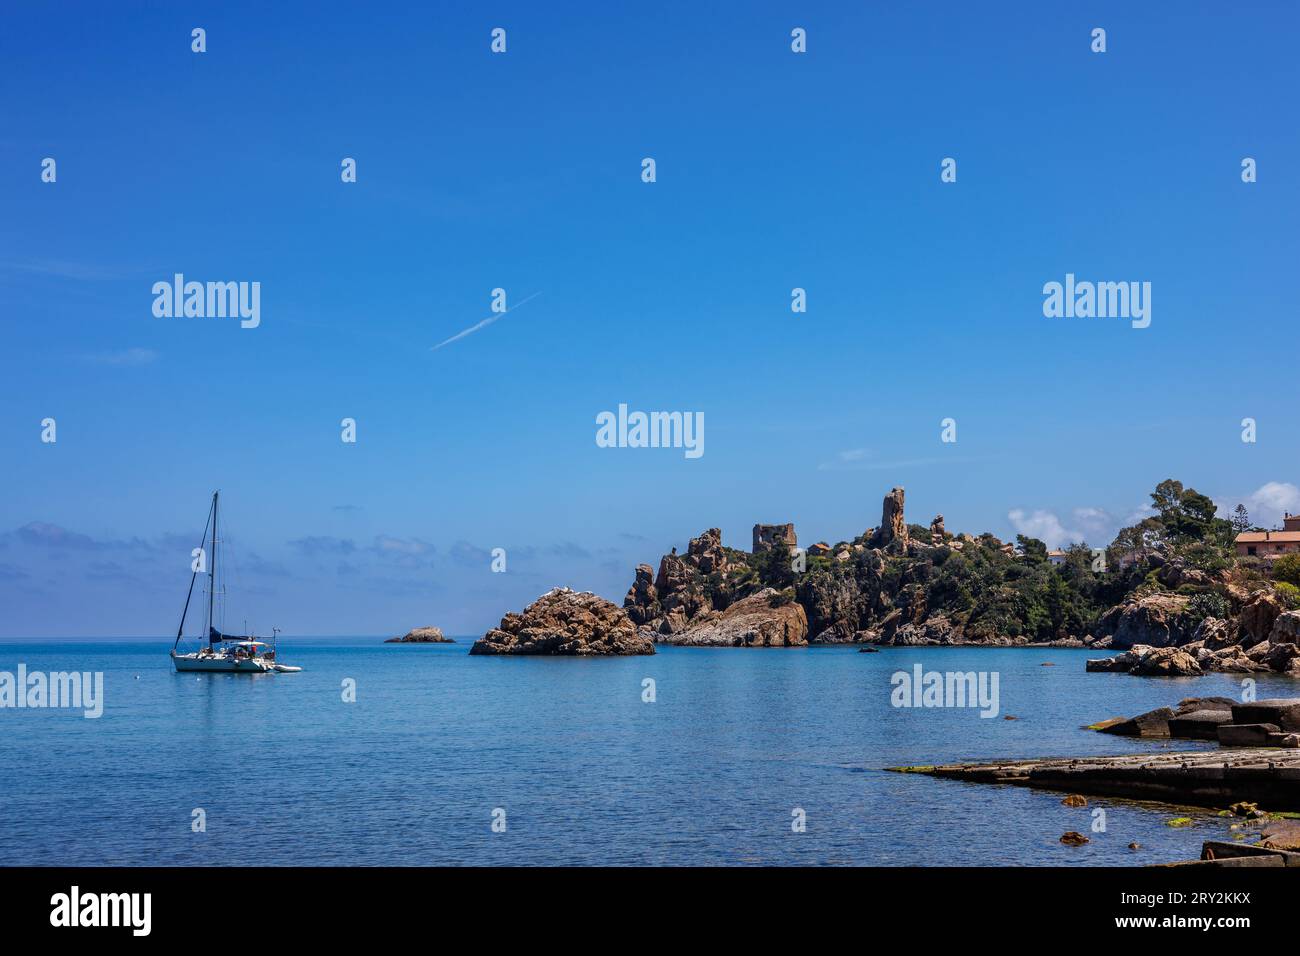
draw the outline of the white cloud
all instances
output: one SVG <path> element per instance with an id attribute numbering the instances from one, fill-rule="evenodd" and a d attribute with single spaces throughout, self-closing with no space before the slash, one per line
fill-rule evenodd
<path id="1" fill-rule="evenodd" d="M 1238 503 L 1245 504 L 1253 524 L 1263 527 L 1280 526 L 1284 513 L 1296 514 L 1300 512 L 1300 488 L 1291 483 L 1271 481 L 1265 484 L 1250 494 L 1242 498 L 1220 498 L 1215 501 L 1221 517 L 1229 517 Z"/>
<path id="2" fill-rule="evenodd" d="M 1053 512 L 1041 508 L 1028 513 L 1025 509 L 1013 509 L 1008 512 L 1008 519 L 1017 533 L 1042 540 L 1049 548 L 1058 548 L 1074 543 L 1087 542 L 1094 545 L 1107 544 L 1114 536 L 1115 522 L 1112 516 L 1103 509 L 1092 507 L 1073 508 L 1069 526 Z"/>

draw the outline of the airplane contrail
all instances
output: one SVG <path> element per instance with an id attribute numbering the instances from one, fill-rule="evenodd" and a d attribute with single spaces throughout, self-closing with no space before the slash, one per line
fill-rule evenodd
<path id="1" fill-rule="evenodd" d="M 431 347 L 432 352 L 466 337 L 484 328 L 523 306 L 524 304 L 541 294 L 538 292 L 531 295 L 519 302 L 512 308 L 508 308 L 505 312 L 495 313 L 474 325 Z"/>

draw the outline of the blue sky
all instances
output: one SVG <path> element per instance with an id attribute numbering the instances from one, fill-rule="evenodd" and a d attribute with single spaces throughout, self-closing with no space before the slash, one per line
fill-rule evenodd
<path id="1" fill-rule="evenodd" d="M 620 10 L 535 5 L 39 4 L 9 10 L 0 43 L 0 301 L 5 343 L 0 353 L 0 636 L 147 635 L 173 630 L 211 491 L 219 486 L 241 583 L 228 622 L 301 634 L 399 633 L 421 623 L 473 635 L 556 584 L 623 598 L 634 568 L 712 525 L 745 548 L 753 522 L 795 521 L 801 542 L 848 539 L 878 522 L 882 495 L 902 484 L 913 522 L 943 513 L 951 530 L 1107 539 L 1167 476 L 1270 520 L 1300 506 L 1300 425 L 1295 416 L 1297 147 L 1295 5 L 1143 4 L 656 4 Z M 706 453 L 596 447 L 595 415 L 618 407 L 704 412 Z M 1042 316 L 1042 286 L 1070 272 L 1085 280 L 1152 282 L 1152 323 Z M 193 280 L 261 282 L 261 327 L 229 319 L 155 318 L 151 286 L 179 272 Z M 518 310 L 437 352 L 430 347 L 485 318 L 497 286 Z M 491 574 L 487 551 L 507 548 L 508 572 Z M 808 53 L 790 52 L 791 28 L 808 30 Z M 490 30 L 507 29 L 507 53 L 489 52 Z M 958 160 L 958 182 L 940 183 L 942 158 Z M 358 182 L 340 182 L 341 158 L 357 159 Z M 790 312 L 794 286 L 808 290 L 808 313 Z M 942 418 L 957 419 L 958 442 L 940 443 Z M 58 443 L 40 442 L 43 418 L 57 419 Z M 358 421 L 357 443 L 340 442 L 342 418 Z M 207 53 L 190 52 L 193 27 L 207 29 Z M 1240 181 L 1245 156 L 1258 160 L 1258 183 Z M 1258 442 L 1239 440 L 1245 416 L 1258 420 Z M 1095 26 L 1107 29 L 1107 53 L 1089 51 Z M 57 159 L 57 183 L 40 182 L 45 156 Z M 657 160 L 657 183 L 640 181 L 645 156 Z"/>

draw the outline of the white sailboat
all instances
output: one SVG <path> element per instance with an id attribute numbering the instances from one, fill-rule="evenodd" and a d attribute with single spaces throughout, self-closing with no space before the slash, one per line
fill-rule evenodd
<path id="1" fill-rule="evenodd" d="M 301 668 L 280 664 L 276 658 L 275 636 L 270 644 L 248 637 L 235 637 L 223 634 L 214 627 L 217 557 L 217 536 L 219 492 L 214 492 L 204 536 L 206 543 L 208 527 L 211 527 L 211 547 L 208 565 L 207 612 L 207 632 L 205 644 L 197 651 L 189 653 L 178 653 L 177 648 L 182 638 L 195 583 L 201 572 L 195 566 L 177 634 L 170 656 L 177 672 L 263 673 L 274 672 L 299 672 Z M 278 634 L 278 629 L 273 629 L 273 635 Z"/>

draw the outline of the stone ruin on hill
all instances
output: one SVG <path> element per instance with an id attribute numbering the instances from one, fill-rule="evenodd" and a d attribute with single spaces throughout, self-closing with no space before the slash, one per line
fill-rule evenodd
<path id="1" fill-rule="evenodd" d="M 778 540 L 782 540 L 792 550 L 797 549 L 797 537 L 793 523 L 768 525 L 764 524 L 755 524 L 753 528 L 752 550 L 754 554 L 765 552 L 771 549 Z"/>

